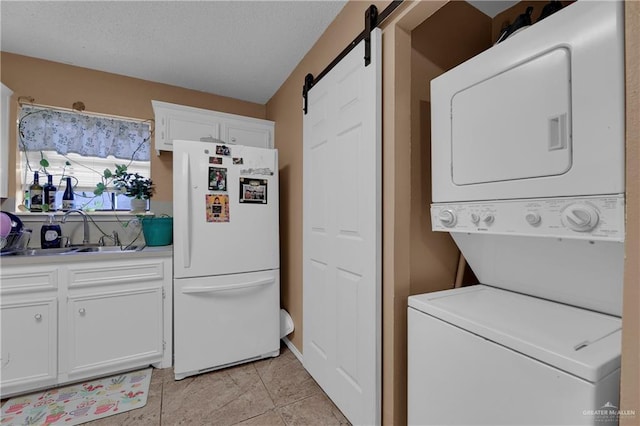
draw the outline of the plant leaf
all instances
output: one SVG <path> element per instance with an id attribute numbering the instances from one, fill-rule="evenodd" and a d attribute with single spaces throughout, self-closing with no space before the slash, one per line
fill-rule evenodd
<path id="1" fill-rule="evenodd" d="M 98 182 L 96 186 L 96 189 L 93 190 L 94 195 L 102 195 L 106 189 L 106 187 L 102 182 Z"/>
<path id="2" fill-rule="evenodd" d="M 46 168 L 50 166 L 49 161 L 44 158 L 42 158 L 39 163 L 42 167 Z"/>

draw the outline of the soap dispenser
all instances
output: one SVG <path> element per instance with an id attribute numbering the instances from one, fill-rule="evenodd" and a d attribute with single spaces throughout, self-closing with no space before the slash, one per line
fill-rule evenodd
<path id="1" fill-rule="evenodd" d="M 61 248 L 61 228 L 55 219 L 54 214 L 49 214 L 47 218 L 41 228 L 41 246 L 43 249 L 56 248 Z"/>

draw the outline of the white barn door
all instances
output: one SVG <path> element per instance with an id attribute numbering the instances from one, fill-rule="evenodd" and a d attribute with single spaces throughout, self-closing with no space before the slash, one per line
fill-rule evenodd
<path id="1" fill-rule="evenodd" d="M 372 425 L 381 423 L 381 30 L 376 28 L 371 33 L 371 64 L 364 66 L 364 40 L 360 43 L 308 92 L 308 111 L 303 120 L 303 349 L 304 366 L 353 425 Z"/>

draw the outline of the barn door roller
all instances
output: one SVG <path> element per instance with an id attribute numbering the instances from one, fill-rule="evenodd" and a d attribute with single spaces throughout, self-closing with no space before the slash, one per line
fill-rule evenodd
<path id="1" fill-rule="evenodd" d="M 310 73 L 306 75 L 302 91 L 303 99 L 303 111 L 305 115 L 308 110 L 308 91 L 316 84 L 352 50 L 358 45 L 360 41 L 364 40 L 365 44 L 365 53 L 364 58 L 365 66 L 369 65 L 371 61 L 371 31 L 387 18 L 402 2 L 402 0 L 393 1 L 379 15 L 376 5 L 370 5 L 365 12 L 365 29 L 315 78 Z"/>

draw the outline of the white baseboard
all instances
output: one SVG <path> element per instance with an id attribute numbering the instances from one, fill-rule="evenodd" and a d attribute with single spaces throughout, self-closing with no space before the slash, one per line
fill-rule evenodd
<path id="1" fill-rule="evenodd" d="M 287 337 L 284 337 L 281 339 L 301 363 L 303 363 L 303 356 L 300 352 Z"/>

